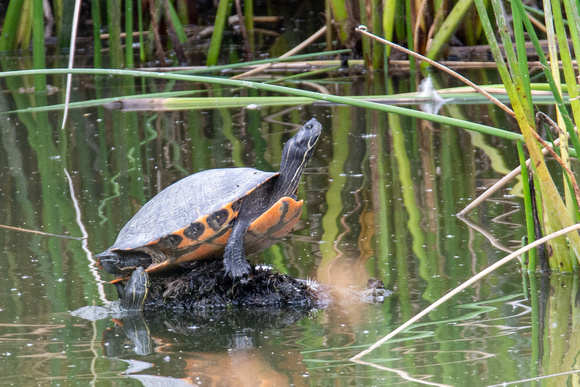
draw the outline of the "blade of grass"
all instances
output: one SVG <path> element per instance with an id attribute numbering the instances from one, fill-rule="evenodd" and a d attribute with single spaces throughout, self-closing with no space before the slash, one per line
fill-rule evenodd
<path id="1" fill-rule="evenodd" d="M 580 102 L 578 85 L 570 51 L 566 32 L 559 2 L 553 1 L 552 5 L 554 17 L 554 22 L 559 48 L 559 52 L 563 67 L 565 82 L 568 86 L 569 98 L 574 119 L 576 126 L 580 125 Z M 568 128 L 569 135 L 574 146 L 580 146 L 580 142 L 576 133 L 572 128 Z M 578 37 L 577 25 L 573 25 L 570 30 L 575 32 L 571 35 L 576 39 L 572 40 L 579 46 Z M 575 46 L 575 49 L 580 49 L 579 47 Z M 576 8 L 576 17 L 578 12 Z"/>
<path id="2" fill-rule="evenodd" d="M 41 74 L 66 74 L 70 72 L 74 74 L 113 75 L 187 81 L 257 89 L 271 92 L 282 93 L 325 101 L 372 109 L 414 117 L 477 131 L 511 140 L 523 140 L 522 135 L 480 124 L 465 121 L 392 105 L 386 105 L 374 102 L 357 100 L 352 98 L 325 94 L 276 85 L 229 79 L 193 75 L 173 74 L 132 70 L 108 69 L 46 69 L 42 70 L 23 70 L 0 73 L 0 78 L 12 76 L 17 76 Z"/>
<path id="3" fill-rule="evenodd" d="M 144 37 L 143 20 L 142 1 L 137 1 L 137 15 L 138 21 L 139 43 L 139 54 L 140 62 L 142 63 L 146 61 L 146 57 Z M 101 67 L 96 65 L 93 67 Z M 91 3 L 96 3 L 96 0 Z"/>
<path id="4" fill-rule="evenodd" d="M 521 141 L 517 141 L 518 156 L 519 156 L 522 180 L 526 220 L 527 242 L 530 243 L 535 241 L 534 223 L 532 211 L 532 207 L 530 195 L 529 178 L 523 147 Z M 528 271 L 535 274 L 536 268 L 536 249 L 531 249 L 528 253 L 529 260 L 528 261 Z"/>
<path id="5" fill-rule="evenodd" d="M 187 40 L 187 35 L 186 35 L 184 27 L 178 14 L 175 8 L 171 2 L 168 2 L 167 4 L 171 21 L 173 24 L 175 32 L 178 38 L 180 43 L 185 43 Z"/>
<path id="6" fill-rule="evenodd" d="M 253 0 L 244 0 L 244 16 L 245 14 L 244 20 L 245 30 L 247 31 L 250 48 L 252 55 L 254 55 L 255 45 L 254 22 L 254 13 Z"/>
<path id="7" fill-rule="evenodd" d="M 326 31 L 326 26 L 324 26 L 307 39 L 295 47 L 291 50 L 280 56 L 280 58 L 287 58 L 292 56 L 306 47 L 323 35 Z M 272 66 L 273 64 L 269 63 L 261 66 L 257 68 L 241 74 L 232 77 L 232 79 L 238 79 L 246 77 L 260 72 Z"/>
<path id="8" fill-rule="evenodd" d="M 26 25 L 21 19 L 22 12 L 25 3 L 30 4 L 30 0 L 26 1 L 9 1 L 5 17 L 3 21 L 0 38 L 0 51 L 6 51 L 15 49 L 20 41 L 22 41 L 22 27 Z M 30 25 L 28 27 L 30 30 Z"/>
<path id="9" fill-rule="evenodd" d="M 334 66 L 336 67 L 331 67 L 302 73 L 296 74 L 289 76 L 273 79 L 265 82 L 263 83 L 278 83 L 290 80 L 294 80 L 306 77 L 313 76 L 333 71 L 338 70 L 342 67 L 338 66 Z"/>
<path id="10" fill-rule="evenodd" d="M 233 4 L 233 0 L 220 0 L 219 3 L 216 18 L 214 25 L 214 29 L 211 40 L 206 63 L 209 66 L 216 65 L 218 62 L 219 55 L 224 31 L 228 16 L 230 15 L 232 6 Z"/>
<path id="11" fill-rule="evenodd" d="M 134 67 L 133 52 L 133 16 L 134 18 L 133 9 L 133 1 L 125 1 L 125 62 L 127 67 L 130 68 Z M 140 1 L 137 2 L 140 3 Z"/>
<path id="12" fill-rule="evenodd" d="M 93 43 L 94 63 L 93 67 L 99 68 L 102 67 L 101 48 L 100 29 L 101 31 L 101 16 L 100 1 L 91 1 L 91 15 L 93 22 Z"/>
<path id="13" fill-rule="evenodd" d="M 33 14 L 34 0 L 25 0 L 22 8 L 21 9 L 21 14 L 17 16 L 19 23 L 17 27 L 17 32 L 16 36 L 17 40 L 15 43 L 15 47 L 18 47 L 18 43 L 22 49 L 28 49 L 35 22 L 35 17 Z M 44 20 L 44 14 L 43 16 L 42 21 Z"/>
<path id="14" fill-rule="evenodd" d="M 444 46 L 448 44 L 451 37 L 464 21 L 464 16 L 470 8 L 473 3 L 473 0 L 458 0 L 453 7 L 453 8 L 435 35 L 431 43 L 430 47 L 425 56 L 434 60 L 438 58 Z M 427 63 L 423 62 L 420 66 L 425 67 Z"/>
<path id="15" fill-rule="evenodd" d="M 569 24 L 564 20 L 562 20 L 565 24 L 569 26 L 570 35 L 575 53 L 575 57 L 577 58 L 580 51 L 580 15 L 578 7 L 578 2 L 573 2 L 570 0 L 563 0 L 564 5 L 567 19 L 571 20 L 574 22 Z"/>
<path id="16" fill-rule="evenodd" d="M 513 5 L 512 1 L 512 23 L 516 48 L 516 55 L 521 73 L 523 90 L 522 91 L 523 100 L 529 102 L 527 103 L 529 111 L 533 111 L 532 102 L 529 71 L 528 67 L 526 43 L 522 19 L 526 15 L 521 15 Z"/>
<path id="17" fill-rule="evenodd" d="M 567 167 L 571 168 L 570 160 L 568 152 L 569 145 L 568 138 L 565 131 L 559 130 L 558 134 L 562 144 L 561 151 L 561 157 L 565 162 Z M 574 200 L 570 189 L 566 189 L 565 192 L 565 201 L 571 217 L 575 219 L 576 217 L 578 202 Z M 576 52 L 579 52 L 580 46 L 578 30 L 578 26 L 574 24 L 569 28 L 572 39 L 573 46 Z M 576 6 L 572 6 L 569 1 L 564 2 L 567 16 L 572 19 L 578 21 L 578 10 Z M 558 125 L 562 127 L 566 127 L 564 121 L 558 111 L 557 119 Z M 570 179 L 564 175 L 564 182 L 569 188 L 573 188 L 570 185 Z M 573 113 L 574 111 L 574 105 L 576 105 L 576 100 L 572 105 Z"/>
<path id="18" fill-rule="evenodd" d="M 108 104 L 112 105 L 119 102 L 133 99 L 160 98 L 168 98 L 201 93 L 205 93 L 205 90 L 186 90 L 182 91 L 166 92 L 135 95 L 120 97 L 102 98 L 91 100 L 75 102 L 69 103 L 69 109 L 86 108 L 104 106 Z M 14 110 L 10 111 L 0 111 L 0 115 L 5 114 L 21 113 L 26 112 L 55 111 L 64 109 L 65 104 L 57 104 L 53 105 Z"/>
<path id="19" fill-rule="evenodd" d="M 387 0 L 384 2 L 383 17 L 383 27 L 384 35 L 387 40 L 392 41 L 394 36 L 395 26 L 395 17 L 397 10 L 397 0 Z M 386 50 L 386 56 L 389 57 L 390 55 L 390 45 Z M 409 42 L 413 40 L 410 38 Z"/>
<path id="20" fill-rule="evenodd" d="M 187 110 L 193 110 L 219 108 L 242 108 L 255 109 L 266 106 L 280 106 L 306 104 L 312 103 L 311 99 L 300 97 L 264 97 L 260 98 L 254 97 L 212 97 L 190 98 L 143 98 L 120 101 L 120 110 L 127 111 L 164 111 Z"/>
<path id="21" fill-rule="evenodd" d="M 117 97 L 97 99 L 70 103 L 68 107 L 72 109 L 108 105 L 112 108 L 123 108 L 114 104 L 116 103 L 123 103 L 127 100 L 138 99 L 148 100 L 151 103 L 159 104 L 153 100 L 159 100 L 194 94 L 206 93 L 206 90 L 183 91 L 152 93 L 138 94 L 122 97 Z M 348 96 L 353 100 L 360 100 L 400 106 L 433 102 L 432 96 L 423 96 L 416 92 L 395 95 L 359 96 Z M 284 100 L 293 99 L 294 104 L 338 104 L 330 101 L 317 101 L 311 98 L 303 97 L 299 100 L 294 97 L 273 96 L 263 97 L 255 97 L 247 98 L 243 103 L 239 102 L 241 97 L 223 97 L 224 100 L 231 100 L 231 106 L 245 106 L 253 104 L 261 106 L 278 105 L 285 105 Z M 55 111 L 63 109 L 64 104 L 57 104 L 53 105 L 34 107 L 10 111 L 0 111 L 0 115 L 13 113 L 45 111 Z M 479 104 L 488 101 L 476 94 L 471 93 L 469 94 L 452 94 L 460 99 L 470 98 L 472 104 Z M 208 97 L 200 97 L 198 100 L 189 98 L 190 104 L 181 104 L 183 110 L 196 109 L 196 104 L 204 104 Z M 535 100 L 535 104 L 549 104 L 553 103 L 553 99 L 543 100 Z M 570 154 L 576 158 L 576 153 L 575 149 L 570 149 Z M 468 101 L 461 101 L 461 104 L 468 104 Z M 142 110 L 148 106 L 142 105 Z M 325 94 L 330 94 L 326 90 Z M 225 103 L 219 106 L 225 106 Z"/>
<path id="22" fill-rule="evenodd" d="M 343 44 L 347 42 L 348 38 L 348 28 L 349 26 L 348 13 L 346 9 L 346 3 L 342 0 L 330 0 L 331 7 L 334 18 L 334 25 L 338 28 L 338 32 L 339 42 Z"/>
<path id="23" fill-rule="evenodd" d="M 371 0 L 371 30 L 374 34 L 379 35 L 383 34 L 381 17 L 382 1 L 380 0 Z M 385 56 L 385 51 L 383 45 L 372 44 L 372 69 L 379 70 L 383 68 Z"/>
<path id="24" fill-rule="evenodd" d="M 502 80 L 504 84 L 512 102 L 514 112 L 516 112 L 516 118 L 520 124 L 520 127 L 533 124 L 534 120 L 530 102 L 526 100 L 524 94 L 519 93 L 518 90 L 524 91 L 525 89 L 520 63 L 519 63 L 509 31 L 509 27 L 506 16 L 503 11 L 503 6 L 499 0 L 490 0 L 493 7 L 499 32 L 502 42 L 507 63 L 506 71 L 509 65 L 509 70 L 502 75 Z M 497 64 L 504 56 L 500 54 L 497 58 L 494 54 L 494 58 Z M 521 128 L 522 132 L 525 136 L 526 128 Z M 525 143 L 529 146 L 534 143 L 531 141 Z M 492 34 L 491 39 L 496 40 Z"/>
<path id="25" fill-rule="evenodd" d="M 202 68 L 178 71 L 177 73 L 190 74 L 196 74 L 235 69 L 237 68 L 272 63 L 272 64 L 285 62 L 300 61 L 305 59 L 323 56 L 331 56 L 343 54 L 351 52 L 349 49 L 343 49 L 341 50 L 325 51 L 321 52 L 289 56 L 287 57 L 281 57 L 259 60 L 230 64 L 226 65 L 210 66 Z"/>
<path id="26" fill-rule="evenodd" d="M 121 22 L 120 18 L 121 12 L 120 0 L 107 0 L 108 29 L 109 31 L 109 47 L 110 63 L 113 68 L 122 68 L 123 66 L 122 53 L 120 37 L 121 32 L 120 28 Z"/>
<path id="27" fill-rule="evenodd" d="M 32 21 L 33 25 L 33 67 L 36 69 L 41 69 L 46 68 L 45 56 L 44 33 L 43 27 L 44 21 L 43 4 L 43 0 L 33 0 L 32 7 L 33 17 Z M 36 92 L 41 92 L 46 90 L 46 76 L 37 75 L 35 78 L 34 84 Z"/>

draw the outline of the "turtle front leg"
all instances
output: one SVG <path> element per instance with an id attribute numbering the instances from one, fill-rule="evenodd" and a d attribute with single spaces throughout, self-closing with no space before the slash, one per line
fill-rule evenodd
<path id="1" fill-rule="evenodd" d="M 251 269 L 249 264 L 246 259 L 245 248 L 244 246 L 245 242 L 245 236 L 250 224 L 250 222 L 246 220 L 240 220 L 239 218 L 234 223 L 231 233 L 225 247 L 224 256 L 225 273 L 235 280 L 235 279 L 245 277 L 249 275 Z"/>
<path id="2" fill-rule="evenodd" d="M 139 311 L 143 310 L 144 305 L 149 289 L 149 277 L 146 271 L 142 267 L 138 267 L 132 274 L 122 293 L 121 308 L 125 311 Z M 117 288 L 118 292 L 119 288 Z"/>

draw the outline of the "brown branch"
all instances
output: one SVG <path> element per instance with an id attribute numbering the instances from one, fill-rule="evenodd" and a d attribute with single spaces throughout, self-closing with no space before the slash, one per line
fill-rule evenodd
<path id="1" fill-rule="evenodd" d="M 239 26 L 242 36 L 247 57 L 247 60 L 252 60 L 253 55 L 248 35 L 247 31 L 245 27 L 245 18 L 243 14 L 241 9 L 240 0 L 235 0 L 235 7 L 239 22 Z"/>

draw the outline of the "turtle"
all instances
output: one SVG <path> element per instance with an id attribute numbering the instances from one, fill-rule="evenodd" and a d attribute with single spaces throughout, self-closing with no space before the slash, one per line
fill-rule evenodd
<path id="1" fill-rule="evenodd" d="M 235 280 L 249 276 L 250 268 L 246 256 L 259 252 L 279 241 L 293 229 L 301 214 L 303 200 L 297 200 L 297 189 L 303 170 L 313 154 L 323 126 L 314 118 L 309 121 L 285 144 L 278 172 L 266 172 L 251 168 L 226 168 L 205 170 L 186 177 L 167 187 L 147 202 L 121 230 L 114 244 L 103 252 L 95 256 L 98 267 L 118 277 L 111 283 L 119 283 L 129 276 L 137 267 L 143 267 L 148 274 L 160 273 L 167 270 L 186 267 L 192 261 L 224 258 L 225 275 Z"/>

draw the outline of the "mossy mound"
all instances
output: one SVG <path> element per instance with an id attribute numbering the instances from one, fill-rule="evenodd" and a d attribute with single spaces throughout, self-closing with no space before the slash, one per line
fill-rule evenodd
<path id="1" fill-rule="evenodd" d="M 324 308 L 332 301 L 327 289 L 311 281 L 300 280 L 289 276 L 273 272 L 269 266 L 252 266 L 250 276 L 242 280 L 234 281 L 227 275 L 226 277 L 222 260 L 206 262 L 196 262 L 186 271 L 164 276 L 150 276 L 150 291 L 145 303 L 145 309 L 169 308 L 189 310 L 203 308 L 216 308 L 246 306 L 271 307 L 275 308 L 286 306 L 313 308 Z"/>
<path id="2" fill-rule="evenodd" d="M 252 266 L 250 275 L 246 278 L 235 281 L 225 274 L 223 262 L 219 260 L 203 262 L 192 262 L 186 270 L 161 276 L 150 276 L 149 293 L 144 306 L 144 310 L 154 310 L 164 308 L 179 310 L 194 310 L 212 308 L 245 307 L 264 307 L 273 309 L 287 307 L 311 309 L 325 308 L 338 299 L 342 302 L 381 302 L 392 293 L 385 289 L 381 281 L 375 279 L 369 280 L 366 289 L 340 289 L 320 284 L 315 281 L 297 279 L 288 275 L 276 273 L 269 267 L 264 265 Z"/>

